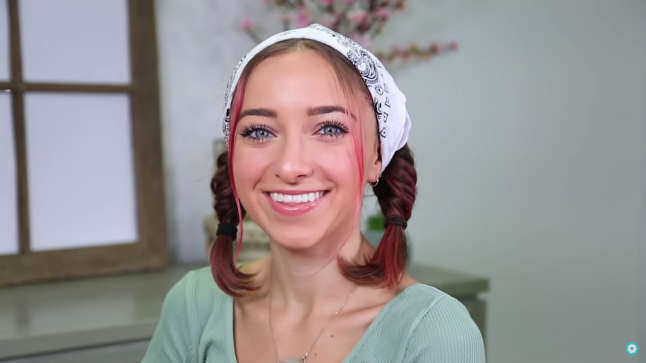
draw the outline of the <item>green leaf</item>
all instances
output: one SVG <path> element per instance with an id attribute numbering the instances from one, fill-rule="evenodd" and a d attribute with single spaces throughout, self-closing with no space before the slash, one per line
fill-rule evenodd
<path id="1" fill-rule="evenodd" d="M 367 220 L 367 226 L 368 230 L 375 231 L 381 231 L 385 230 L 384 225 L 384 217 L 382 213 L 377 213 L 377 214 L 370 216 Z"/>

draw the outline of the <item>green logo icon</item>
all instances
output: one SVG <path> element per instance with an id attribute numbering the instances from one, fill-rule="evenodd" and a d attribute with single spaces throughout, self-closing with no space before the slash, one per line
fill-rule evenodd
<path id="1" fill-rule="evenodd" d="M 639 348 L 637 344 L 633 342 L 631 342 L 626 345 L 626 350 L 627 354 L 633 356 L 637 354 L 639 350 Z"/>

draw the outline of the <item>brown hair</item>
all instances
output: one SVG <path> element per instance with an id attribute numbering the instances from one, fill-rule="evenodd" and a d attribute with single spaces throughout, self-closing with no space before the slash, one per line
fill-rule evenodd
<path id="1" fill-rule="evenodd" d="M 329 61 L 333 68 L 346 98 L 351 101 L 364 101 L 374 109 L 371 95 L 362 78 L 352 63 L 342 54 L 327 45 L 312 40 L 302 39 L 291 39 L 271 45 L 256 55 L 246 66 L 232 95 L 230 134 L 230 153 L 225 152 L 217 158 L 217 170 L 211 182 L 211 187 L 214 197 L 214 207 L 218 220 L 237 227 L 246 213 L 236 196 L 232 172 L 229 166 L 233 157 L 235 133 L 238 115 L 240 114 L 246 81 L 253 69 L 265 59 L 299 50 L 309 50 L 317 53 Z M 379 245 L 374 254 L 368 257 L 363 265 L 338 259 L 339 267 L 345 277 L 358 284 L 392 287 L 396 286 L 402 277 L 406 267 L 407 254 L 406 237 L 402 226 L 389 224 Z M 385 169 L 373 190 L 384 216 L 400 216 L 406 220 L 410 218 L 416 195 L 417 175 L 414 166 L 413 154 L 407 145 L 395 153 L 391 161 Z M 258 289 L 251 282 L 252 275 L 242 273 L 235 264 L 233 257 L 233 239 L 225 235 L 218 235 L 210 254 L 210 263 L 214 279 L 222 291 L 232 296 L 239 296 L 242 292 Z M 363 180 L 363 142 L 354 138 L 359 168 L 360 180 Z M 360 185 L 357 206 L 357 218 L 359 214 L 364 185 Z M 242 238 L 242 228 L 238 237 L 237 251 L 239 251 Z M 349 95 L 359 95 L 358 99 Z"/>

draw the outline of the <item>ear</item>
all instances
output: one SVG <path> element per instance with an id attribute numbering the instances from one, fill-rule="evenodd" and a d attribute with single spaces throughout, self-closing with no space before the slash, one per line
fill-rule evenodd
<path id="1" fill-rule="evenodd" d="M 366 174 L 368 181 L 372 183 L 376 181 L 377 177 L 381 174 L 382 166 L 380 151 L 380 144 L 378 140 L 375 144 L 374 149 L 370 154 L 369 161 L 368 159 Z"/>

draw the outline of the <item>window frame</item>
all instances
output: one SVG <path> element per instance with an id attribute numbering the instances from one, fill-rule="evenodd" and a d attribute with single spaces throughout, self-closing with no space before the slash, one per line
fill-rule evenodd
<path id="1" fill-rule="evenodd" d="M 162 269 L 169 264 L 164 193 L 157 49 L 154 0 L 127 0 L 131 78 L 130 83 L 118 85 L 109 84 L 37 83 L 23 81 L 19 9 L 19 0 L 7 0 L 8 11 L 10 70 L 10 82 L 0 82 L 0 89 L 11 91 L 17 178 L 19 254 L 0 256 L 0 286 L 73 278 Z M 131 130 L 135 184 L 138 240 L 134 243 L 34 252 L 30 248 L 29 197 L 28 182 L 24 98 L 26 92 L 36 92 L 102 94 L 116 93 L 130 95 Z"/>

